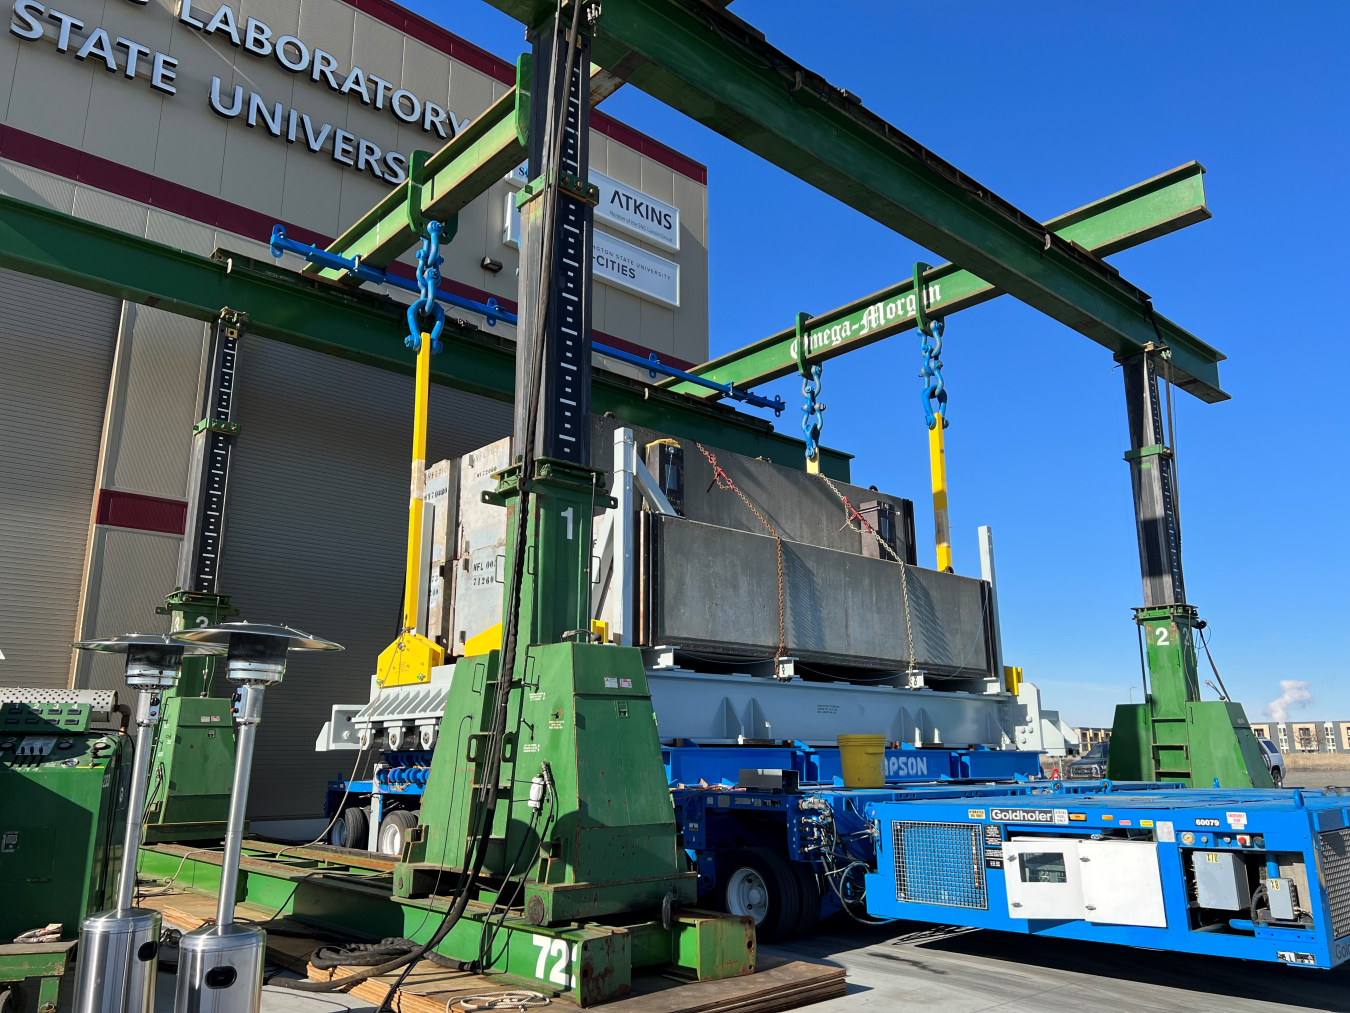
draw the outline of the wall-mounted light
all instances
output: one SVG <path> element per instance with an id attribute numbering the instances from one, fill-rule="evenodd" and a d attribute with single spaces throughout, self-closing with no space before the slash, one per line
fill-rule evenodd
<path id="1" fill-rule="evenodd" d="M 503 263 L 488 256 L 484 256 L 480 264 L 483 269 L 495 274 L 503 270 Z"/>

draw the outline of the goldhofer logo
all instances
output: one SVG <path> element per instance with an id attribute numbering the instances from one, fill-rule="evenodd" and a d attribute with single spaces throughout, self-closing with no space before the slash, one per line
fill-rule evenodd
<path id="1" fill-rule="evenodd" d="M 990 810 L 990 818 L 999 821 L 1022 823 L 1045 824 L 1068 824 L 1068 810 L 1031 809 L 1013 808 L 995 808 Z"/>

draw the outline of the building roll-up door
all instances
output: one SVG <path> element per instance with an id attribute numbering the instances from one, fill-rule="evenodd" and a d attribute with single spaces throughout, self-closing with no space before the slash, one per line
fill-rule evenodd
<path id="1" fill-rule="evenodd" d="M 91 519 L 100 446 L 121 303 L 116 299 L 0 268 L 0 653 L 0 685 L 64 688 L 68 682 Z"/>
<path id="2" fill-rule="evenodd" d="M 334 704 L 366 702 L 378 654 L 395 638 L 399 624 L 408 510 L 413 398 L 413 378 L 251 336 L 244 343 L 237 386 L 237 415 L 241 430 L 233 458 L 219 588 L 249 621 L 285 623 L 343 644 L 344 653 L 292 654 L 284 682 L 268 690 L 257 742 L 249 810 L 251 820 L 302 818 L 322 815 L 326 781 L 349 772 L 357 752 L 315 752 L 315 741 Z M 512 405 L 432 385 L 427 463 L 460 456 L 510 433 Z"/>

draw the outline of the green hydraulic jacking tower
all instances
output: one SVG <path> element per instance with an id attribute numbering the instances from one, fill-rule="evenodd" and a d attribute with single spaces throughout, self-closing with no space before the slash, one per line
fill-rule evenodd
<path id="1" fill-rule="evenodd" d="M 1186 601 L 1181 554 L 1181 539 L 1173 452 L 1166 439 L 1159 387 L 1159 367 L 1168 379 L 1169 349 L 1153 344 L 1136 354 L 1117 357 L 1123 368 L 1131 446 L 1124 459 L 1130 464 L 1145 604 L 1135 609 L 1135 619 L 1146 652 L 1150 682 L 1144 703 L 1117 705 L 1107 769 L 1111 779 L 1175 781 L 1194 787 L 1273 787 L 1270 776 L 1241 704 L 1226 700 L 1201 701 L 1195 638 L 1203 627 L 1197 609 Z"/>
<path id="2" fill-rule="evenodd" d="M 224 835 L 230 799 L 235 747 L 230 698 L 211 695 L 216 658 L 204 656 L 184 658 L 179 684 L 165 691 L 163 718 L 158 730 L 150 769 L 144 837 L 147 843 L 220 839 Z M 217 576 L 223 541 L 223 523 L 231 459 L 239 429 L 234 406 L 235 379 L 247 321 L 245 313 L 225 308 L 214 323 L 209 348 L 209 371 L 200 408 L 202 419 L 194 426 L 186 526 L 180 560 L 177 587 L 157 613 L 170 616 L 171 633 L 193 627 L 215 627 L 237 613 L 228 596 L 217 594 Z"/>
<path id="3" fill-rule="evenodd" d="M 534 30 L 529 134 L 532 183 L 520 194 L 522 276 L 517 355 L 515 445 L 521 453 L 484 500 L 507 510 L 508 538 L 502 648 L 457 662 L 416 830 L 394 874 L 394 897 L 404 906 L 409 935 L 449 957 L 471 962 L 512 979 L 565 992 L 585 1006 L 626 993 L 633 968 L 674 964 L 699 979 L 753 972 L 756 946 L 751 920 L 680 910 L 696 900 L 696 877 L 681 850 L 640 649 L 597 643 L 589 628 L 592 516 L 615 505 L 590 459 L 592 209 L 598 193 L 585 179 L 589 134 L 589 41 L 586 23 L 573 14 L 572 31 L 550 19 Z"/>

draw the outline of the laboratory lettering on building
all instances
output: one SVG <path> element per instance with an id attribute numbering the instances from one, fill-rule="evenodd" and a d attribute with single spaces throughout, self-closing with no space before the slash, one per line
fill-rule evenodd
<path id="1" fill-rule="evenodd" d="M 358 98 L 362 104 L 405 124 L 421 128 L 438 148 L 470 120 L 358 66 L 343 67 L 335 55 L 292 34 L 279 33 L 261 19 L 236 13 L 232 4 L 222 4 L 209 14 L 194 8 L 189 0 L 179 0 L 177 21 L 207 37 L 217 36 L 259 60 L 273 60 L 291 75 L 302 76 L 336 94 Z M 378 144 L 255 90 L 245 90 L 244 85 L 223 83 L 220 75 L 212 75 L 208 93 L 197 97 L 213 113 L 226 119 L 243 118 L 247 125 L 316 154 L 328 150 L 333 161 L 394 185 L 406 180 L 407 153 L 382 150 Z M 57 51 L 81 62 L 102 65 L 110 75 L 104 86 L 112 87 L 145 85 L 166 96 L 179 97 L 180 59 L 124 35 L 117 35 L 36 0 L 15 0 L 9 32 L 24 41 L 54 43 Z"/>

